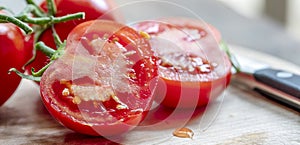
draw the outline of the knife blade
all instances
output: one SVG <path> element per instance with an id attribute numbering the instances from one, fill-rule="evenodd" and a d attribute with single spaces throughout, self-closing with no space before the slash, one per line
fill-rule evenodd
<path id="1" fill-rule="evenodd" d="M 300 75 L 293 73 L 280 69 L 275 69 L 268 65 L 258 61 L 256 61 L 245 56 L 235 56 L 240 65 L 240 72 L 238 72 L 233 75 L 233 80 L 238 83 L 243 84 L 262 94 L 268 98 L 287 106 L 299 112 L 300 112 Z"/>

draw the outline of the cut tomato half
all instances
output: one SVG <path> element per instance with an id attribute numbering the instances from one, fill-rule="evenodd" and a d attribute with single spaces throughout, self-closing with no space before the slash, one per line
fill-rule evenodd
<path id="1" fill-rule="evenodd" d="M 46 107 L 53 116 L 65 126 L 77 132 L 92 135 L 110 136 L 115 135 L 119 135 L 132 129 L 140 123 L 148 112 L 153 100 L 152 95 L 153 89 L 157 82 L 157 69 L 156 61 L 148 41 L 133 29 L 122 24 L 110 21 L 100 20 L 96 20 L 83 23 L 77 26 L 68 36 L 66 50 L 63 56 L 54 62 L 46 71 L 42 77 L 41 82 L 41 96 Z"/>

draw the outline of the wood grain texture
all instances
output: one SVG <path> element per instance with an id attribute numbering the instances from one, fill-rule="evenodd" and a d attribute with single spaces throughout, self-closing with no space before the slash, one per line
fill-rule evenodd
<path id="1" fill-rule="evenodd" d="M 0 145 L 22 144 L 119 144 L 128 144 L 133 145 L 140 144 L 144 145 L 155 144 L 178 144 L 231 145 L 242 145 L 251 144 L 260 145 L 279 144 L 300 145 L 300 114 L 286 107 L 277 104 L 263 97 L 259 94 L 241 87 L 237 84 L 232 83 L 225 93 L 224 98 L 221 97 L 215 101 L 222 104 L 221 109 L 215 120 L 207 130 L 203 131 L 200 128 L 201 118 L 206 108 L 199 108 L 192 114 L 185 110 L 181 110 L 173 114 L 173 118 L 169 117 L 174 111 L 163 107 L 159 107 L 153 110 L 146 119 L 141 126 L 117 140 L 118 143 L 109 140 L 101 137 L 92 137 L 79 134 L 63 127 L 52 118 L 44 107 L 40 99 L 38 87 L 35 83 L 23 80 L 17 91 L 8 102 L 0 108 Z M 268 55 L 255 52 L 241 47 L 233 46 L 233 51 L 238 55 L 242 55 L 246 54 L 250 57 L 263 60 L 274 66 L 280 67 L 289 66 L 288 69 L 294 72 L 300 72 L 298 67 Z M 193 139 L 173 137 L 172 132 L 180 126 L 186 126 L 195 132 Z M 185 116 L 191 115 L 191 120 L 186 122 Z"/>

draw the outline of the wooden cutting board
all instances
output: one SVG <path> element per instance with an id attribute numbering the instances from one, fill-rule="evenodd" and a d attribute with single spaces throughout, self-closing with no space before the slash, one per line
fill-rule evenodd
<path id="1" fill-rule="evenodd" d="M 15 94 L 0 109 L 0 144 L 91 144 L 143 144 L 147 145 L 152 144 L 164 144 L 168 145 L 173 144 L 216 144 L 224 145 L 262 144 L 300 144 L 300 114 L 288 108 L 271 101 L 251 90 L 240 88 L 238 84 L 231 83 L 224 96 L 215 101 L 222 105 L 220 110 L 212 124 L 204 131 L 199 128 L 202 116 L 205 112 L 205 108 L 198 108 L 191 117 L 192 119 L 188 122 L 184 119 L 188 113 L 184 110 L 179 111 L 174 115 L 178 118 L 165 120 L 173 111 L 162 107 L 159 107 L 152 111 L 146 119 L 142 126 L 132 131 L 117 141 L 118 143 L 113 142 L 108 139 L 100 137 L 92 137 L 79 134 L 63 127 L 52 118 L 44 107 L 40 99 L 38 86 L 31 81 L 23 80 Z M 300 68 L 294 65 L 274 57 L 241 47 L 233 46 L 233 52 L 237 55 L 246 55 L 254 59 L 265 61 L 273 66 L 286 68 L 291 71 L 298 73 L 300 72 Z M 186 138 L 178 138 L 173 136 L 172 133 L 176 128 L 182 126 L 186 121 L 185 126 L 193 130 L 195 134 L 192 139 Z"/>

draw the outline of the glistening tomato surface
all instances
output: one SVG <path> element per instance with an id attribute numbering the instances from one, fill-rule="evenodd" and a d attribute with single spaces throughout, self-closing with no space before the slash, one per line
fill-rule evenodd
<path id="1" fill-rule="evenodd" d="M 152 101 L 152 90 L 156 83 L 157 69 L 156 61 L 153 55 L 153 53 L 147 40 L 134 30 L 126 26 L 110 21 L 96 20 L 83 23 L 74 28 L 68 37 L 67 42 L 66 51 L 63 56 L 54 62 L 46 71 L 43 75 L 40 85 L 42 99 L 46 107 L 53 116 L 65 126 L 75 131 L 86 134 L 93 135 L 109 136 L 120 134 L 132 129 L 142 121 L 149 109 Z"/>
<path id="2" fill-rule="evenodd" d="M 205 105 L 212 99 L 220 95 L 224 90 L 228 84 L 230 79 L 230 69 L 231 65 L 229 60 L 225 53 L 221 52 L 218 45 L 221 38 L 220 33 L 214 27 L 203 22 L 203 21 L 185 18 L 168 18 L 164 19 L 160 19 L 156 21 L 148 21 L 136 24 L 135 29 L 146 32 L 151 35 L 150 44 L 158 56 L 160 82 L 157 88 L 157 101 L 166 106 L 173 107 L 192 108 Z"/>
<path id="3" fill-rule="evenodd" d="M 20 69 L 23 64 L 25 60 L 24 56 L 25 54 L 24 48 L 26 44 L 24 40 L 24 37 L 22 33 L 18 27 L 13 24 L 5 23 L 0 23 L 0 59 L 1 63 L 0 72 L 0 106 L 11 96 L 18 86 L 20 82 L 21 78 L 14 74 L 9 75 L 8 70 L 13 67 Z M 1 15 L 2 14 L 5 13 L 0 11 Z"/>
<path id="4" fill-rule="evenodd" d="M 102 19 L 112 20 L 114 21 L 118 19 L 120 17 L 115 14 L 116 13 L 112 13 L 106 14 L 106 13 L 115 7 L 114 1 L 112 0 L 54 0 L 57 8 L 57 12 L 55 16 L 60 17 L 58 16 L 63 16 L 69 14 L 80 12 L 84 12 L 85 14 L 85 19 L 69 21 L 67 22 L 55 24 L 55 28 L 62 41 L 63 40 L 65 40 L 72 29 L 81 23 L 86 21 L 93 20 L 101 18 Z M 33 67 L 36 71 L 37 70 L 41 69 L 48 61 L 48 59 L 45 55 L 38 51 L 36 59 L 28 68 L 29 70 Z M 56 48 L 53 37 L 51 29 L 47 29 L 41 36 L 39 40 L 44 42 L 44 43 L 52 48 Z M 41 4 L 42 9 L 47 11 L 47 8 L 46 1 L 43 1 Z"/>

